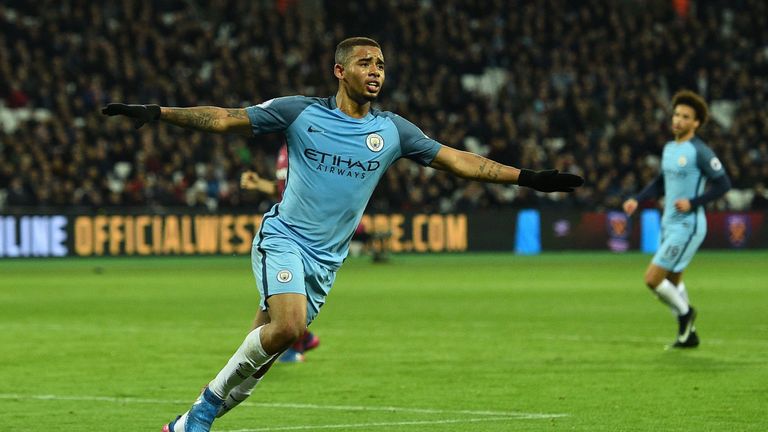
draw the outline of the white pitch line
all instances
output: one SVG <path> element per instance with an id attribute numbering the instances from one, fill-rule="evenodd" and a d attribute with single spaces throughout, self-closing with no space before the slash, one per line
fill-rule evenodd
<path id="1" fill-rule="evenodd" d="M 267 408 L 289 408 L 322 410 L 379 412 L 434 414 L 465 415 L 487 416 L 489 417 L 513 419 L 549 419 L 569 416 L 570 414 L 517 412 L 511 411 L 454 410 L 449 410 L 425 408 L 410 408 L 386 406 L 361 406 L 329 405 L 286 403 L 257 403 L 245 401 L 239 405 Z M 11 394 L 0 393 L 0 399 L 7 399 L 65 401 L 108 402 L 126 404 L 190 404 L 189 400 L 155 399 L 124 397 L 90 396 L 35 395 Z"/>
<path id="2" fill-rule="evenodd" d="M 309 425 L 276 427 L 270 427 L 250 429 L 246 429 L 226 430 L 221 432 L 263 432 L 280 431 L 303 430 L 331 429 L 352 428 L 364 428 L 394 426 L 436 425 L 445 424 L 476 423 L 480 422 L 501 421 L 507 421 L 519 419 L 526 419 L 526 417 L 487 417 L 485 418 L 455 419 L 427 421 L 378 422 L 347 424 L 323 425 Z M 557 415 L 546 417 L 546 418 L 557 417 Z M 545 418 L 545 417 L 534 417 L 537 418 Z"/>

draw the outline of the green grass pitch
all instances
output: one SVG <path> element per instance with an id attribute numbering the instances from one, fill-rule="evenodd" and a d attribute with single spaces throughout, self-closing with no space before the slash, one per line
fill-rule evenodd
<path id="1" fill-rule="evenodd" d="M 690 351 L 664 350 L 676 331 L 674 316 L 643 287 L 642 277 L 650 257 L 642 254 L 568 253 L 524 257 L 511 254 L 400 255 L 381 265 L 364 258 L 350 258 L 338 274 L 336 285 L 313 328 L 323 342 L 302 364 L 277 364 L 247 403 L 216 422 L 213 431 L 643 431 L 768 431 L 768 252 L 706 252 L 698 253 L 685 277 L 693 303 L 700 310 L 697 326 L 703 345 Z M 220 369 L 245 335 L 258 302 L 248 257 L 203 257 L 0 261 L 0 431 L 154 431 L 190 405 L 200 389 Z"/>

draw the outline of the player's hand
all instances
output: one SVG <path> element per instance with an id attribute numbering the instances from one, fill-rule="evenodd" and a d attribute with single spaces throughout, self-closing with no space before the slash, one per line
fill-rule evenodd
<path id="1" fill-rule="evenodd" d="M 675 207 L 677 211 L 682 213 L 686 213 L 690 211 L 692 206 L 691 205 L 689 200 L 687 199 L 679 199 L 675 201 Z"/>
<path id="2" fill-rule="evenodd" d="M 638 206 L 638 202 L 635 198 L 631 198 L 626 200 L 623 204 L 623 209 L 625 213 L 629 216 L 630 216 L 634 213 Z"/>
<path id="3" fill-rule="evenodd" d="M 159 120 L 161 111 L 159 105 L 149 104 L 151 105 L 140 105 L 116 103 L 111 103 L 102 109 L 102 114 L 109 116 L 122 115 L 132 118 L 136 129 L 140 128 L 145 124 Z"/>
<path id="4" fill-rule="evenodd" d="M 240 188 L 247 190 L 253 190 L 258 189 L 259 182 L 262 180 L 256 172 L 252 171 L 246 171 L 242 173 L 240 180 Z"/>
<path id="5" fill-rule="evenodd" d="M 521 169 L 518 180 L 518 185 L 529 187 L 542 192 L 573 192 L 575 188 L 584 185 L 584 179 L 580 176 L 574 174 L 562 173 L 555 169 L 536 171 L 525 169 Z"/>

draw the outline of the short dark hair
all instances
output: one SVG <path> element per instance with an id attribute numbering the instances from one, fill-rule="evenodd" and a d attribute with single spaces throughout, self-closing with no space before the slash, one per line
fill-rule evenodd
<path id="1" fill-rule="evenodd" d="M 359 46 L 373 46 L 381 49 L 380 45 L 375 40 L 365 37 L 352 37 L 344 40 L 339 43 L 336 48 L 334 60 L 336 64 L 341 64 L 345 66 L 354 47 Z"/>
<path id="2" fill-rule="evenodd" d="M 672 103 L 673 109 L 680 105 L 685 105 L 693 108 L 697 119 L 700 123 L 700 127 L 704 125 L 707 122 L 709 115 L 708 107 L 706 101 L 698 94 L 690 90 L 680 90 L 673 96 Z"/>

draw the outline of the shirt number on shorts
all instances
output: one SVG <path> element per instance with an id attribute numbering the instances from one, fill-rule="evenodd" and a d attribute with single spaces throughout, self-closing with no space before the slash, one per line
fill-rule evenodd
<path id="1" fill-rule="evenodd" d="M 672 259 L 677 257 L 680 252 L 680 250 L 679 246 L 670 246 L 666 249 L 664 254 L 666 258 Z"/>

